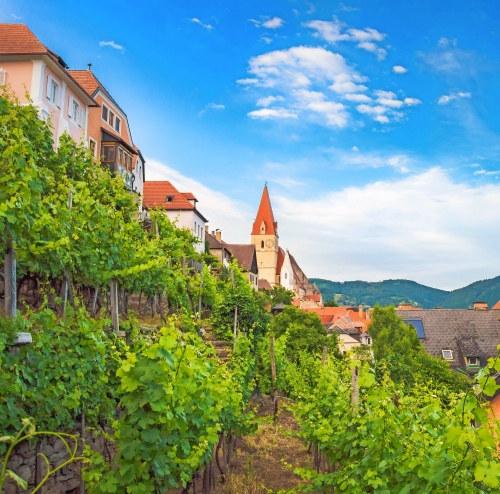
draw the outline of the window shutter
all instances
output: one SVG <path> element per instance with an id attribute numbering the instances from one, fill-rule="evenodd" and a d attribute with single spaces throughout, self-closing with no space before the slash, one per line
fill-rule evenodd
<path id="1" fill-rule="evenodd" d="M 72 95 L 71 97 L 70 95 L 68 102 L 68 116 L 72 117 L 73 98 Z"/>
<path id="2" fill-rule="evenodd" d="M 0 86 L 2 86 L 6 84 L 6 71 L 4 69 L 0 69 Z"/>

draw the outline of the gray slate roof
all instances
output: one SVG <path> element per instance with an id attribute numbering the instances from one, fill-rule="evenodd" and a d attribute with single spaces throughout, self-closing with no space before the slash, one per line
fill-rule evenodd
<path id="1" fill-rule="evenodd" d="M 442 358 L 442 350 L 452 350 L 454 359 L 450 363 L 452 368 L 466 370 L 466 357 L 479 357 L 481 366 L 486 366 L 488 358 L 496 357 L 497 347 L 500 343 L 500 313 L 496 310 L 431 309 L 433 310 L 397 310 L 398 315 L 406 320 L 415 319 L 420 319 L 424 325 L 425 339 L 421 340 L 429 354 Z"/>

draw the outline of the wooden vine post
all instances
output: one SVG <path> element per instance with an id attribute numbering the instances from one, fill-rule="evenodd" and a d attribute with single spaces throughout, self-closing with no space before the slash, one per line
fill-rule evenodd
<path id="1" fill-rule="evenodd" d="M 5 296 L 5 315 L 10 318 L 15 318 L 17 310 L 17 288 L 16 265 L 16 260 L 15 249 L 10 241 L 4 259 L 4 274 Z"/>
<path id="2" fill-rule="evenodd" d="M 328 348 L 327 346 L 323 346 L 322 364 L 324 367 L 326 364 L 328 352 Z"/>
<path id="3" fill-rule="evenodd" d="M 359 387 L 358 383 L 359 377 L 359 370 L 357 366 L 352 367 L 351 386 L 352 389 L 351 394 L 351 417 L 355 417 L 357 413 L 359 400 Z M 355 427 L 353 423 L 351 426 L 351 431 L 354 431 Z"/>
<path id="4" fill-rule="evenodd" d="M 273 415 L 274 423 L 276 423 L 278 410 L 278 391 L 276 385 L 276 367 L 274 347 L 274 338 L 272 335 L 270 338 L 270 351 L 271 371 L 271 375 L 273 394 Z"/>
<path id="5" fill-rule="evenodd" d="M 118 304 L 117 281 L 114 277 L 110 282 L 110 305 L 111 311 L 112 327 L 114 331 L 119 331 L 119 321 Z"/>
<path id="6" fill-rule="evenodd" d="M 234 313 L 234 317 L 233 338 L 233 350 L 234 352 L 236 346 L 237 332 L 238 309 L 238 308 L 237 304 L 235 307 Z M 231 278 L 233 289 L 234 291 L 235 287 L 235 283 L 234 272 L 235 271 L 231 270 Z"/>
<path id="7" fill-rule="evenodd" d="M 201 266 L 200 277 L 200 287 L 199 294 L 198 313 L 198 318 L 201 319 L 202 305 L 202 299 L 203 279 L 203 271 L 204 265 L 203 262 Z"/>

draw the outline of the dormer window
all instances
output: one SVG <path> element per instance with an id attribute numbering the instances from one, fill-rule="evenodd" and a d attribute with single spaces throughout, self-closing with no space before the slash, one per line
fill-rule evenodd
<path id="1" fill-rule="evenodd" d="M 172 194 L 170 194 L 166 196 L 166 202 L 172 202 L 174 198 L 174 195 Z"/>
<path id="2" fill-rule="evenodd" d="M 467 366 L 472 367 L 479 367 L 480 364 L 479 359 L 478 357 L 467 357 Z"/>
<path id="3" fill-rule="evenodd" d="M 442 350 L 442 353 L 443 359 L 448 360 L 453 360 L 453 355 L 452 350 Z"/>

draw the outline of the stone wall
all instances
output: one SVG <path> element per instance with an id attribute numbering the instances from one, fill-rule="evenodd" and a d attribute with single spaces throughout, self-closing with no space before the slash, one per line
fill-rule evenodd
<path id="1" fill-rule="evenodd" d="M 8 464 L 8 468 L 27 481 L 29 487 L 27 491 L 18 488 L 14 482 L 10 481 L 4 486 L 3 494 L 14 494 L 29 493 L 41 480 L 46 473 L 46 464 L 42 457 L 37 456 L 37 451 L 45 454 L 51 465 L 51 469 L 64 463 L 69 457 L 67 450 L 63 442 L 55 436 L 48 436 L 40 440 L 38 446 L 25 441 L 15 448 Z M 74 462 L 59 470 L 49 478 L 40 490 L 40 494 L 84 494 L 81 490 L 81 467 L 80 462 Z M 109 461 L 114 452 L 109 442 L 101 436 L 96 436 L 90 433 L 85 433 L 85 443 L 103 455 L 105 459 Z M 79 436 L 79 431 L 70 431 L 70 433 Z M 69 446 L 74 448 L 74 442 L 70 441 Z M 78 453 L 82 450 L 80 446 Z"/>

